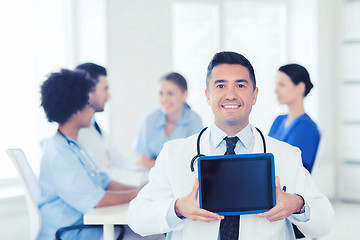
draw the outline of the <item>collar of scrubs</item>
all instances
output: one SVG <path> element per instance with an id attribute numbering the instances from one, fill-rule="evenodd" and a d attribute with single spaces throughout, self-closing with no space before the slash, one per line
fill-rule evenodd
<path id="1" fill-rule="evenodd" d="M 77 156 L 80 160 L 84 166 L 92 176 L 93 176 L 100 171 L 99 170 L 97 166 L 91 158 L 86 152 L 81 144 L 76 140 L 68 136 L 65 137 L 69 140 L 70 140 L 71 143 L 69 144 L 65 138 L 63 136 L 59 135 L 55 135 L 62 143 L 63 144 L 71 149 Z"/>
<path id="2" fill-rule="evenodd" d="M 67 144 L 65 145 L 69 145 L 71 146 L 76 148 L 78 152 L 79 151 L 81 150 L 79 149 L 83 149 L 82 145 L 76 140 L 71 137 L 67 136 L 66 135 L 66 140 L 63 136 L 59 135 L 54 135 L 63 142 Z M 70 145 L 68 142 L 69 139 L 70 143 Z"/>
<path id="3" fill-rule="evenodd" d="M 220 147 L 219 146 L 226 136 L 228 136 L 225 132 L 220 129 L 214 122 L 211 126 L 210 131 L 210 135 L 213 145 L 214 143 L 214 148 Z M 236 136 L 238 137 L 242 145 L 247 149 L 250 147 L 251 141 L 253 134 L 253 132 L 250 124 L 247 125 L 247 126 L 235 135 Z"/>
<path id="4" fill-rule="evenodd" d="M 284 118 L 282 123 L 283 125 L 283 127 L 285 130 L 290 129 L 295 125 L 301 120 L 304 118 L 310 117 L 305 113 L 304 113 L 293 120 L 290 125 L 285 128 L 285 123 L 288 117 L 288 114 L 286 114 Z"/>
<path id="5" fill-rule="evenodd" d="M 184 104 L 181 115 L 177 122 L 177 125 L 184 125 L 190 121 L 189 115 L 190 111 L 191 111 L 189 107 L 185 106 L 185 104 Z M 158 127 L 165 127 L 166 125 L 166 115 L 162 112 L 164 111 L 160 110 L 161 114 L 160 120 L 158 122 Z"/>
<path id="6" fill-rule="evenodd" d="M 304 113 L 293 120 L 289 126 L 285 127 L 285 123 L 288 117 L 288 114 L 282 116 L 284 116 L 281 123 L 280 128 L 282 129 L 281 133 L 279 130 L 279 136 L 276 136 L 275 138 L 282 141 L 286 139 L 288 135 L 296 125 L 304 119 L 308 117 L 309 116 L 305 113 Z"/>
<path id="7" fill-rule="evenodd" d="M 95 122 L 95 120 L 94 115 L 91 119 L 91 125 L 89 126 L 94 126 Z"/>

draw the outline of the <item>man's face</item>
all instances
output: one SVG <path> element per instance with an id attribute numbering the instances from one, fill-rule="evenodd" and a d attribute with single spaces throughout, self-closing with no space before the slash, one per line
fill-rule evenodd
<path id="1" fill-rule="evenodd" d="M 253 106 L 256 102 L 258 92 L 258 88 L 253 89 L 253 84 L 250 78 L 249 71 L 244 66 L 236 64 L 221 64 L 213 68 L 210 76 L 209 77 L 209 85 L 205 92 L 208 104 L 210 105 L 214 115 L 215 124 L 221 129 L 229 134 L 229 132 L 237 132 L 243 129 L 249 123 L 249 115 Z"/>
<path id="2" fill-rule="evenodd" d="M 104 107 L 106 102 L 107 102 L 110 97 L 109 90 L 108 92 L 109 87 L 108 85 L 106 76 L 102 75 L 101 74 L 98 78 L 98 82 L 96 85 L 95 91 L 92 93 L 91 94 L 91 103 L 96 112 L 100 112 L 104 111 Z"/>

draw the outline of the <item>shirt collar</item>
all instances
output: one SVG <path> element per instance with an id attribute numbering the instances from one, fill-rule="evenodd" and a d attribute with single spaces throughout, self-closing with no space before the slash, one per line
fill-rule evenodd
<path id="1" fill-rule="evenodd" d="M 184 104 L 181 115 L 176 124 L 184 125 L 190 121 L 190 118 L 188 117 L 190 109 Z M 158 125 L 160 127 L 165 127 L 166 125 L 166 116 L 162 110 L 160 110 L 160 115 L 161 117 L 159 118 Z"/>
<path id="2" fill-rule="evenodd" d="M 224 131 L 222 131 L 215 123 L 211 125 L 210 134 L 211 139 L 213 144 L 214 144 L 214 148 L 217 148 L 227 135 Z M 238 137 L 243 146 L 247 149 L 248 149 L 251 143 L 251 138 L 253 133 L 250 124 L 248 124 L 248 125 L 235 135 L 236 136 Z"/>

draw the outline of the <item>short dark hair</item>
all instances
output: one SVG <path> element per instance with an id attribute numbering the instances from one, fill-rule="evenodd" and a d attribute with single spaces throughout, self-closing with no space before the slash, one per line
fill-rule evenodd
<path id="1" fill-rule="evenodd" d="M 90 75 L 91 79 L 92 77 L 97 85 L 98 82 L 98 77 L 102 75 L 105 76 L 107 76 L 107 72 L 105 67 L 101 66 L 91 62 L 89 62 L 81 64 L 76 67 L 77 70 L 82 70 L 86 72 Z"/>
<path id="2" fill-rule="evenodd" d="M 89 75 L 82 71 L 74 71 L 63 69 L 58 72 L 51 73 L 46 81 L 45 80 L 41 86 L 41 105 L 43 108 L 49 122 L 56 122 L 60 124 L 66 123 L 72 115 L 81 110 L 89 103 L 89 93 L 95 89 L 95 83 L 89 76 Z"/>
<path id="3" fill-rule="evenodd" d="M 297 85 L 301 82 L 303 82 L 305 85 L 305 89 L 304 96 L 306 97 L 310 91 L 313 87 L 313 85 L 311 82 L 309 74 L 305 67 L 302 66 L 298 64 L 286 64 L 288 65 L 281 66 L 278 70 L 284 73 L 289 76 L 289 77 L 294 84 Z"/>
<path id="4" fill-rule="evenodd" d="M 250 78 L 253 84 L 253 88 L 255 91 L 256 86 L 256 82 L 254 70 L 249 60 L 242 55 L 238 53 L 229 51 L 222 51 L 224 52 L 219 52 L 215 54 L 209 64 L 207 70 L 206 87 L 208 90 L 209 80 L 210 76 L 213 68 L 218 65 L 225 64 L 236 64 L 241 65 L 247 68 L 249 72 Z"/>
<path id="5" fill-rule="evenodd" d="M 176 72 L 171 72 L 162 77 L 160 81 L 165 80 L 172 82 L 178 86 L 182 91 L 187 91 L 188 87 L 187 86 L 187 82 L 185 78 L 180 74 Z"/>

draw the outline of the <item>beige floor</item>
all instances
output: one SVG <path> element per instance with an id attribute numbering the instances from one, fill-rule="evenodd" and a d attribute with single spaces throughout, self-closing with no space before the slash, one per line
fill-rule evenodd
<path id="1" fill-rule="evenodd" d="M 333 205 L 335 212 L 335 219 L 332 230 L 331 230 L 330 234 L 324 237 L 319 240 L 360 240 L 360 203 L 338 202 L 334 202 Z"/>

